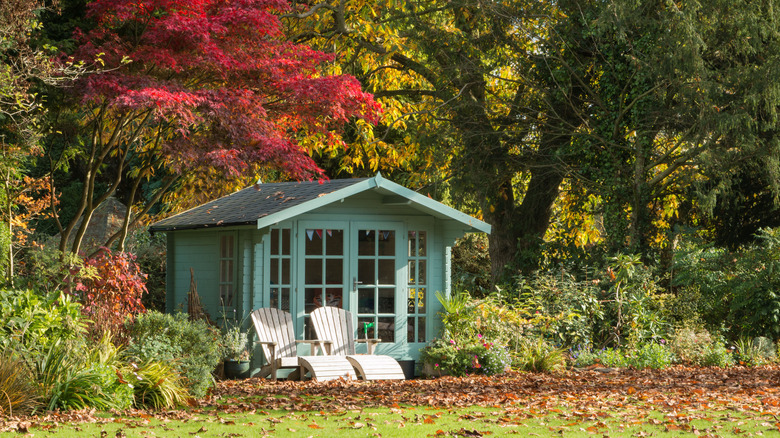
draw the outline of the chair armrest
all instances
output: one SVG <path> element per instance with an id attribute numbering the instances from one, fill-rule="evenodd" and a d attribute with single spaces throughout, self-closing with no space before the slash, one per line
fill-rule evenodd
<path id="1" fill-rule="evenodd" d="M 315 347 L 319 347 L 320 351 L 325 355 L 330 355 L 332 348 L 332 341 L 328 340 L 296 340 L 296 344 L 299 343 L 309 344 L 313 355 L 316 355 Z"/>
<path id="2" fill-rule="evenodd" d="M 297 340 L 294 342 L 298 343 L 317 344 L 332 344 L 332 341 L 328 340 Z"/>
<path id="3" fill-rule="evenodd" d="M 377 344 L 381 342 L 381 339 L 375 338 L 371 339 L 367 339 L 363 338 L 365 339 L 356 339 L 355 342 L 358 343 L 365 343 L 367 344 L 368 354 L 371 355 L 374 353 L 375 348 Z"/>
<path id="4" fill-rule="evenodd" d="M 271 364 L 275 363 L 276 357 L 275 358 L 276 352 L 276 348 L 278 344 L 277 342 L 267 341 L 254 341 L 254 344 L 258 344 L 268 346 L 269 354 L 270 357 L 265 358 L 266 359 L 270 365 Z"/>

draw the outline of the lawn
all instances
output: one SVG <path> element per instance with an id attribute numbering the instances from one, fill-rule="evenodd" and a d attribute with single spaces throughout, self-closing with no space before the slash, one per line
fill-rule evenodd
<path id="1" fill-rule="evenodd" d="M 520 373 L 491 378 L 479 376 L 398 382 L 283 382 L 273 383 L 255 379 L 221 382 L 213 394 L 181 410 L 164 412 L 135 411 L 119 412 L 70 412 L 30 418 L 11 418 L 0 421 L 1 436 L 92 437 L 227 437 L 287 436 L 338 437 L 509 436 L 770 436 L 780 433 L 780 367 L 719 369 L 675 367 L 664 370 L 618 370 L 609 372 L 589 371 L 542 374 Z"/>

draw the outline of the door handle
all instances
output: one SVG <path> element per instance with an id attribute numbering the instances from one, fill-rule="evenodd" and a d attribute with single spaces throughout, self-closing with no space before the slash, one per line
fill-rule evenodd
<path id="1" fill-rule="evenodd" d="M 356 277 L 353 277 L 353 291 L 356 291 L 359 285 L 364 283 L 362 281 L 358 281 Z"/>

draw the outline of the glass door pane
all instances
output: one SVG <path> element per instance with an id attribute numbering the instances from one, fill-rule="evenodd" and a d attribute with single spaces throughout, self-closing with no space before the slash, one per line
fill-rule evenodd
<path id="1" fill-rule="evenodd" d="M 302 276 L 303 283 L 304 339 L 317 339 L 309 322 L 309 314 L 318 307 L 329 306 L 342 308 L 348 305 L 346 273 L 346 265 L 344 259 L 346 251 L 346 237 L 345 226 L 338 227 L 334 224 L 316 223 L 307 222 L 299 225 L 299 239 L 302 239 L 301 245 L 303 254 L 303 269 Z"/>
<path id="2" fill-rule="evenodd" d="M 407 256 L 408 288 L 407 311 L 407 343 L 423 343 L 427 342 L 426 325 L 426 306 L 428 291 L 427 276 L 428 278 L 427 268 L 428 264 L 427 231 L 423 230 L 409 230 L 407 238 L 408 244 Z"/>
<path id="3" fill-rule="evenodd" d="M 357 248 L 356 255 L 356 271 L 353 276 L 354 288 L 357 293 L 356 311 L 357 315 L 357 328 L 359 337 L 380 338 L 383 343 L 392 343 L 396 341 L 396 328 L 395 324 L 396 304 L 397 243 L 398 233 L 397 229 L 378 227 L 374 228 L 364 227 L 353 228 L 353 238 L 357 240 L 353 248 Z"/>

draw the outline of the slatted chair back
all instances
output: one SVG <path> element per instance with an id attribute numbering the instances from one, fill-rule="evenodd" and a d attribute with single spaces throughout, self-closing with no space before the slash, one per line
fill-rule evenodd
<path id="1" fill-rule="evenodd" d="M 316 308 L 311 314 L 311 322 L 314 327 L 317 338 L 321 340 L 327 340 L 332 342 L 332 354 L 338 356 L 355 355 L 355 348 L 354 327 L 351 313 L 343 309 L 329 306 Z"/>
<path id="2" fill-rule="evenodd" d="M 251 314 L 251 318 L 253 322 L 259 342 L 273 342 L 277 344 L 273 355 L 270 348 L 267 344 L 261 344 L 264 355 L 269 362 L 273 359 L 279 359 L 287 357 L 297 357 L 297 350 L 292 317 L 288 312 L 274 308 L 262 308 L 254 310 Z"/>

